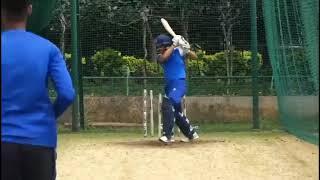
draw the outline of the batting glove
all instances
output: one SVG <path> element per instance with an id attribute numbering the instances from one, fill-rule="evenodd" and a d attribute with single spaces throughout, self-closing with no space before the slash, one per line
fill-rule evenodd
<path id="1" fill-rule="evenodd" d="M 174 46 L 179 46 L 179 42 L 181 41 L 182 36 L 178 35 L 177 35 L 173 37 L 172 41 Z"/>
<path id="2" fill-rule="evenodd" d="M 180 45 L 183 50 L 185 54 L 189 53 L 190 49 L 190 45 L 182 36 L 180 40 L 179 38 L 179 43 L 178 44 Z"/>
<path id="3" fill-rule="evenodd" d="M 183 54 L 188 54 L 190 52 L 190 48 L 183 48 Z"/>

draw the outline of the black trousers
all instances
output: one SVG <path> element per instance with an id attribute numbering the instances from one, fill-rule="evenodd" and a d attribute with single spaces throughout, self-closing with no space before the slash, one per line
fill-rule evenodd
<path id="1" fill-rule="evenodd" d="M 26 145 L 5 142 L 1 142 L 1 180 L 55 180 L 56 174 L 56 152 L 54 148 L 49 148 L 40 146 Z"/>

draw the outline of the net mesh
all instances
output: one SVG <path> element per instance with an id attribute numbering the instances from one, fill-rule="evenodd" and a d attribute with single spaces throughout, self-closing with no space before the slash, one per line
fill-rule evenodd
<path id="1" fill-rule="evenodd" d="M 31 16 L 28 20 L 28 24 L 27 28 L 28 30 L 36 33 L 40 33 L 49 23 L 52 16 L 52 13 L 56 6 L 56 0 L 31 0 L 33 11 Z"/>
<path id="2" fill-rule="evenodd" d="M 181 0 L 173 1 L 169 0 L 159 1 L 149 0 L 145 1 L 139 0 L 122 1 L 116 0 L 79 0 L 79 6 L 80 60 L 81 64 L 82 84 L 85 96 L 141 96 L 144 89 L 152 89 L 155 95 L 163 91 L 163 73 L 160 65 L 155 62 L 156 52 L 153 41 L 156 36 L 161 33 L 166 33 L 160 22 L 160 18 L 165 18 L 176 33 L 185 37 L 191 44 L 198 56 L 197 60 L 188 62 L 188 96 L 252 96 L 252 77 L 250 43 L 250 0 L 233 1 L 229 0 Z M 318 0 L 277 0 L 273 1 L 257 1 L 258 58 L 259 63 L 257 88 L 260 96 L 272 96 L 277 95 L 280 115 L 284 126 L 290 131 L 305 139 L 314 142 L 318 142 L 318 91 L 319 76 L 318 53 Z M 71 65 L 71 11 L 70 0 L 60 0 L 49 25 L 42 34 L 58 45 L 64 53 L 69 69 Z"/>
<path id="3" fill-rule="evenodd" d="M 79 2 L 79 17 L 80 49 L 84 91 L 84 95 L 93 94 L 97 96 L 112 95 L 126 95 L 129 88 L 129 95 L 140 95 L 144 88 L 154 89 L 157 93 L 162 92 L 163 74 L 161 66 L 155 62 L 156 52 L 153 42 L 155 37 L 162 33 L 168 34 L 161 25 L 160 18 L 165 18 L 177 34 L 181 34 L 189 41 L 199 57 L 196 61 L 189 61 L 187 66 L 189 87 L 188 95 L 232 95 L 251 96 L 251 63 L 250 40 L 250 12 L 248 0 L 237 1 L 239 2 L 216 0 L 218 1 L 201 0 L 193 1 L 189 0 L 169 1 L 144 1 L 88 0 Z M 61 47 L 65 54 L 69 66 L 71 66 L 71 42 L 70 1 L 62 0 L 61 5 L 56 12 L 50 25 L 45 32 L 46 36 Z M 258 88 L 261 95 L 275 95 L 275 90 L 273 84 L 272 73 L 267 52 L 264 36 L 259 36 L 259 52 L 258 56 L 260 70 Z M 263 16 L 260 2 L 258 12 L 258 32 L 264 32 Z M 112 89 L 108 82 L 118 87 Z"/>
<path id="4" fill-rule="evenodd" d="M 319 37 L 318 0 L 308 0 L 304 1 L 294 0 L 278 0 L 274 1 L 264 1 L 264 8 L 267 40 L 269 53 L 276 85 L 280 113 L 281 119 L 288 131 L 294 133 L 300 137 L 313 142 L 318 143 L 319 139 L 319 116 L 318 112 L 319 105 L 318 101 L 319 91 L 319 56 L 318 43 Z"/>

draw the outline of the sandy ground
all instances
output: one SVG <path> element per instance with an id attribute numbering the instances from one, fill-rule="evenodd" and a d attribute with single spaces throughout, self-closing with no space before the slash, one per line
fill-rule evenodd
<path id="1" fill-rule="evenodd" d="M 297 139 L 294 137 L 286 134 L 279 136 L 263 137 L 247 136 L 235 138 L 231 136 L 226 138 L 222 135 L 214 137 L 206 136 L 202 137 L 199 141 L 191 143 L 185 143 L 177 142 L 170 145 L 163 145 L 154 138 L 134 138 L 130 139 L 116 138 L 113 139 L 101 137 L 97 138 L 90 136 L 86 137 L 69 134 L 60 135 L 59 143 L 57 165 L 57 180 L 172 180 L 209 180 L 214 179 L 237 180 L 278 180 L 314 180 L 319 179 L 319 147 Z"/>

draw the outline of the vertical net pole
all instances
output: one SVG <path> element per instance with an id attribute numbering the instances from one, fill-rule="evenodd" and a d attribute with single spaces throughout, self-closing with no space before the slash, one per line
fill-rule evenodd
<path id="1" fill-rule="evenodd" d="M 73 82 L 76 94 L 76 96 L 72 109 L 72 131 L 78 131 L 79 129 L 79 81 L 78 77 L 79 69 L 78 71 L 79 66 L 78 63 L 79 59 L 78 52 L 78 16 L 77 14 L 78 0 L 71 0 L 72 12 L 71 18 L 72 22 L 71 23 L 72 27 L 72 31 L 71 35 L 72 41 L 72 74 Z"/>
<path id="2" fill-rule="evenodd" d="M 253 102 L 252 107 L 253 107 L 252 111 L 253 123 L 253 128 L 255 129 L 259 129 L 259 105 L 258 88 L 257 90 L 258 82 L 258 67 L 257 48 L 257 23 L 256 16 L 257 18 L 256 7 L 256 0 L 250 0 L 250 6 L 251 26 L 251 41 L 252 61 L 252 90 Z"/>
<path id="3" fill-rule="evenodd" d="M 84 103 L 83 86 L 83 78 L 82 80 L 83 74 L 82 57 L 81 52 L 80 35 L 81 32 L 78 31 L 80 30 L 79 23 L 80 19 L 79 18 L 80 13 L 79 10 L 79 5 L 77 5 L 77 28 L 78 42 L 77 40 L 78 48 L 78 62 L 81 62 L 79 63 L 78 64 L 79 71 L 78 75 L 79 83 L 78 89 L 79 93 L 79 114 L 80 126 L 83 131 L 86 127 L 86 125 L 84 117 Z"/>

